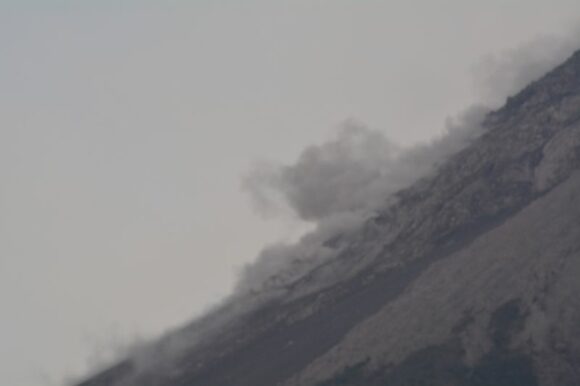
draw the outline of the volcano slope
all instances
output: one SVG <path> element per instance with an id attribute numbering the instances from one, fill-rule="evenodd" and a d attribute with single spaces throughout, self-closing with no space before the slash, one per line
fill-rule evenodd
<path id="1" fill-rule="evenodd" d="M 355 386 L 470 385 L 487 386 L 580 386 L 580 52 L 509 100 L 504 107 L 485 116 L 483 135 L 439 167 L 436 174 L 398 193 L 396 203 L 377 212 L 354 232 L 329 241 L 330 246 L 339 249 L 335 257 L 289 285 L 283 295 L 263 303 L 232 319 L 194 345 L 184 344 L 176 354 L 161 353 L 154 360 L 142 361 L 132 358 L 79 384 L 79 386 Z M 200 329 L 217 321 L 227 310 L 230 304 L 186 328 Z M 324 285 L 312 285 L 330 276 L 334 277 Z"/>

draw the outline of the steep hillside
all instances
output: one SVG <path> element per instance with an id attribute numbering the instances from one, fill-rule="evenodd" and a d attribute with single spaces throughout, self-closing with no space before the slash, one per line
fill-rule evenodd
<path id="1" fill-rule="evenodd" d="M 506 106 L 488 115 L 483 124 L 486 133 L 443 165 L 434 177 L 422 180 L 397 195 L 397 203 L 382 210 L 352 233 L 329 239 L 328 244 L 338 255 L 290 285 L 285 294 L 229 321 L 199 343 L 145 366 L 131 359 L 78 386 L 215 386 L 448 385 L 513 386 L 520 385 L 565 386 L 580 385 L 580 198 L 580 52 L 566 62 L 507 101 Z M 221 309 L 197 323 L 210 325 L 229 310 Z"/>

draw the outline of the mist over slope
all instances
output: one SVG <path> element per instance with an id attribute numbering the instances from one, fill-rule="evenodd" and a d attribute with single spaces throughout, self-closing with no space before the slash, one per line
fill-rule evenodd
<path id="1" fill-rule="evenodd" d="M 346 123 L 331 141 L 305 149 L 294 165 L 255 170 L 246 177 L 244 186 L 250 191 L 257 206 L 265 211 L 276 211 L 278 206 L 285 205 L 300 219 L 314 224 L 315 229 L 294 245 L 275 245 L 264 249 L 256 262 L 246 267 L 241 276 L 236 293 L 267 291 L 288 285 L 325 260 L 336 255 L 337 248 L 324 244 L 329 240 L 359 226 L 378 209 L 387 207 L 396 201 L 395 193 L 410 186 L 419 179 L 429 176 L 443 162 L 450 156 L 466 146 L 482 132 L 480 123 L 488 110 L 483 107 L 473 107 L 448 124 L 444 134 L 428 143 L 409 148 L 403 148 L 389 141 L 380 131 L 367 128 L 354 122 Z"/>
<path id="2" fill-rule="evenodd" d="M 123 373 L 132 375 L 124 380 L 120 377 L 104 382 L 96 381 L 82 385 L 124 385 L 171 384 L 172 377 L 178 378 L 189 371 L 174 364 L 187 356 L 198 357 L 192 351 L 203 352 L 231 336 L 218 336 L 217 332 L 238 331 L 253 328 L 248 324 L 254 311 L 285 303 L 294 309 L 282 312 L 283 317 L 294 314 L 302 298 L 347 281 L 368 269 L 369 265 L 375 263 L 385 245 L 395 242 L 408 229 L 421 229 L 421 224 L 410 225 L 415 219 L 387 220 L 390 216 L 397 217 L 400 211 L 412 211 L 409 201 L 421 200 L 433 177 L 440 178 L 441 168 L 447 160 L 486 133 L 498 113 L 487 115 L 489 108 L 478 107 L 470 109 L 454 122 L 448 124 L 447 134 L 431 143 L 404 149 L 385 138 L 381 132 L 351 123 L 342 128 L 332 141 L 305 149 L 294 165 L 254 170 L 244 181 L 261 210 L 272 211 L 281 206 L 288 208 L 300 219 L 313 223 L 315 229 L 291 245 L 274 245 L 265 249 L 254 264 L 246 267 L 233 295 L 205 317 L 178 331 L 169 334 L 151 346 L 139 351 Z M 314 365 L 316 375 L 306 375 L 294 384 L 310 384 L 332 373 L 328 364 Z M 535 77 L 542 66 L 551 65 L 554 58 L 566 50 L 562 49 L 548 60 L 539 60 L 516 77 L 517 83 L 531 74 Z M 379 264 L 380 268 L 373 268 L 378 273 L 403 264 L 402 260 L 390 259 Z M 259 332 L 249 332 L 249 337 L 240 338 L 241 344 L 258 336 Z M 358 364 L 335 358 L 336 365 L 353 366 Z M 269 324 L 258 318 L 257 326 L 267 331 Z M 337 334 L 345 334 L 353 325 L 347 324 Z M 300 319 L 315 311 L 301 311 Z M 220 382 L 206 384 L 234 384 L 220 378 Z M 519 102 L 512 99 L 507 105 L 512 107 Z M 151 374 L 165 374 L 158 380 Z M 461 225 L 461 216 L 458 212 L 456 222 Z M 381 234 L 380 243 L 375 238 L 376 232 Z M 454 181 L 464 176 L 457 172 Z M 197 360 L 188 360 L 189 366 Z M 452 201 L 440 205 L 453 205 Z M 176 373 L 168 377 L 167 371 Z M 203 360 L 197 364 L 204 367 Z"/>
<path id="3" fill-rule="evenodd" d="M 242 272 L 235 292 L 258 291 L 269 284 L 278 287 L 288 284 L 329 257 L 337 255 L 325 245 L 326 241 L 361 224 L 377 210 L 386 208 L 396 201 L 395 193 L 436 172 L 440 165 L 483 133 L 482 122 L 489 112 L 499 107 L 510 97 L 569 57 L 580 44 L 580 27 L 565 36 L 546 36 L 538 38 L 510 51 L 485 57 L 475 69 L 482 100 L 446 121 L 443 132 L 429 142 L 409 147 L 403 147 L 391 141 L 382 131 L 366 127 L 362 122 L 347 121 L 337 131 L 336 136 L 325 143 L 308 147 L 300 155 L 295 164 L 278 166 L 270 164 L 264 164 L 251 171 L 244 179 L 244 185 L 259 212 L 269 214 L 289 212 L 301 220 L 314 224 L 315 229 L 294 245 L 273 245 L 264 249 L 254 264 L 249 264 Z"/>
<path id="4" fill-rule="evenodd" d="M 396 203 L 395 193 L 410 186 L 419 179 L 429 177 L 449 157 L 464 148 L 482 133 L 480 122 L 488 111 L 485 107 L 474 106 L 456 118 L 448 121 L 444 134 L 432 141 L 409 148 L 403 148 L 389 141 L 381 132 L 350 121 L 339 129 L 335 138 L 324 144 L 307 148 L 294 165 L 252 171 L 243 181 L 261 211 L 280 211 L 279 205 L 287 205 L 300 219 L 313 223 L 314 229 L 292 244 L 275 244 L 265 248 L 255 262 L 244 267 L 232 295 L 205 315 L 184 328 L 169 332 L 157 342 L 140 346 L 132 353 L 132 367 L 138 372 L 152 370 L 162 372 L 164 368 L 196 346 L 201 347 L 224 330 L 243 322 L 243 317 L 265 305 L 280 301 L 284 302 L 322 289 L 351 276 L 364 267 L 342 266 L 337 258 L 348 252 L 346 241 L 354 237 L 361 225 L 376 213 Z M 306 282 L 300 280 L 314 273 L 316 278 Z"/>

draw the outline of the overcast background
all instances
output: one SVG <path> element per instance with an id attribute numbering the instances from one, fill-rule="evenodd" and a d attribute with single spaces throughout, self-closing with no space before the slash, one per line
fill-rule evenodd
<path id="1" fill-rule="evenodd" d="M 239 182 L 256 161 L 292 162 L 305 146 L 325 140 L 344 119 L 354 118 L 407 145 L 433 136 L 443 130 L 445 118 L 490 95 L 482 83 L 495 55 L 546 35 L 566 33 L 580 14 L 579 1 L 500 0 L 476 1 L 268 0 L 114 1 L 0 0 L 0 385 L 12 386 L 57 385 L 69 374 L 80 374 L 116 347 L 140 337 L 149 337 L 186 321 L 227 294 L 241 265 L 252 260 L 266 243 L 297 236 L 303 226 L 290 218 L 263 219 L 254 212 Z"/>

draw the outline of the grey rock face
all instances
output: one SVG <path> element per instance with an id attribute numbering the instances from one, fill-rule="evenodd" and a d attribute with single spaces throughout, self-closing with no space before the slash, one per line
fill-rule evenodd
<path id="1" fill-rule="evenodd" d="M 565 342 L 566 349 L 579 353 L 580 302 L 573 297 L 580 289 L 580 262 L 580 173 L 576 173 L 561 185 L 460 250 L 434 263 L 410 284 L 402 294 L 354 328 L 334 347 L 312 363 L 288 384 L 296 385 L 309 384 L 334 376 L 338 369 L 351 368 L 364 362 L 366 369 L 377 371 L 392 367 L 396 369 L 409 358 L 427 348 L 440 347 L 460 353 L 457 361 L 450 364 L 464 366 L 466 370 L 476 368 L 491 355 L 526 358 L 538 379 L 548 377 L 547 372 L 555 369 L 551 366 L 546 370 L 544 357 L 559 356 L 557 347 Z M 568 370 L 566 361 L 558 361 L 561 371 Z M 570 384 L 550 382 L 540 384 Z"/>
<path id="2" fill-rule="evenodd" d="M 341 254 L 295 283 L 286 298 L 267 304 L 237 320 L 207 342 L 184 351 L 163 365 L 137 372 L 130 360 L 78 386 L 275 386 L 388 385 L 571 386 L 580 384 L 580 52 L 508 101 L 505 107 L 487 116 L 484 135 L 443 165 L 437 174 L 398 194 L 398 201 L 362 225 L 358 231 L 341 240 Z M 330 275 L 340 278 L 329 285 L 307 291 L 308 284 Z"/>

